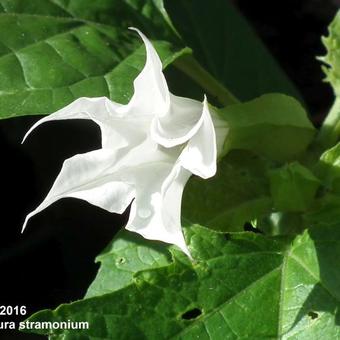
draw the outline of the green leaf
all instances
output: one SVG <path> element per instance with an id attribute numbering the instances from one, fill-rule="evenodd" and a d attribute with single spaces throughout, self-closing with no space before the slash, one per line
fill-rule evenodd
<path id="1" fill-rule="evenodd" d="M 300 98 L 297 90 L 262 43 L 248 23 L 233 6 L 229 0 L 212 0 L 208 1 L 200 0 L 181 0 L 173 1 L 169 0 L 164 2 L 167 11 L 175 27 L 187 45 L 193 49 L 195 57 L 202 66 L 241 101 L 249 100 L 268 92 L 280 92 Z M 192 59 L 188 58 L 180 66 L 183 70 L 192 68 Z M 178 60 L 176 65 L 182 61 Z M 159 4 L 164 1 L 157 1 Z"/>
<path id="2" fill-rule="evenodd" d="M 326 151 L 321 155 L 320 160 L 316 167 L 316 172 L 318 176 L 322 179 L 324 185 L 328 191 L 332 191 L 336 193 L 340 193 L 340 143 L 332 148 Z"/>
<path id="3" fill-rule="evenodd" d="M 144 62 L 144 47 L 139 48 L 140 40 L 126 30 L 130 25 L 140 28 L 150 37 L 171 42 L 158 45 L 158 51 L 162 56 L 165 67 L 182 56 L 175 65 L 203 87 L 198 92 L 201 100 L 204 91 L 210 93 L 212 99 L 216 98 L 222 103 L 229 104 L 235 100 L 228 90 L 234 91 L 242 99 L 247 99 L 270 90 L 276 90 L 295 95 L 294 89 L 243 19 L 228 3 L 220 4 L 228 19 L 221 29 L 216 26 L 217 31 L 228 37 L 228 46 L 221 45 L 219 34 L 213 39 L 206 34 L 197 34 L 187 37 L 187 32 L 182 33 L 189 45 L 196 49 L 197 58 L 210 72 L 201 67 L 196 60 L 188 56 L 189 50 L 185 49 L 171 22 L 176 21 L 180 32 L 187 23 L 183 16 L 193 3 L 186 2 L 167 2 L 165 7 L 162 0 L 133 0 L 71 1 L 58 0 L 53 1 L 35 0 L 24 3 L 20 0 L 0 1 L 0 57 L 0 71 L 2 75 L 0 82 L 0 119 L 24 115 L 51 113 L 80 96 L 107 96 L 116 101 L 127 102 L 131 95 L 131 82 L 140 70 Z M 207 5 L 201 1 L 193 6 L 191 28 L 193 32 L 197 23 L 201 25 L 207 14 L 212 18 L 216 13 L 216 4 Z M 227 51 L 227 55 L 213 54 L 217 64 L 212 65 L 213 60 L 206 61 L 204 55 L 211 50 L 218 52 L 222 48 Z M 247 59 L 249 54 L 243 50 L 248 44 L 252 51 L 252 60 Z M 178 12 L 174 6 L 185 6 L 184 13 Z M 235 38 L 230 32 L 238 32 L 239 38 Z M 182 85 L 176 81 L 174 91 Z M 167 6 L 171 13 L 171 20 L 166 11 Z M 189 84 L 187 77 L 180 82 Z M 248 43 L 240 45 L 239 39 Z M 244 83 L 243 76 L 248 80 Z"/>
<path id="4" fill-rule="evenodd" d="M 320 182 L 313 174 L 310 170 L 296 162 L 288 164 L 278 169 L 271 170 L 269 175 L 270 179 L 270 188 L 274 203 L 275 210 L 285 212 L 289 211 L 293 212 L 304 211 L 310 206 L 314 199 L 317 190 L 320 184 Z"/>
<path id="5" fill-rule="evenodd" d="M 334 259 L 338 258 L 340 254 L 340 224 L 316 228 L 311 228 L 302 235 L 297 237 L 287 255 L 283 264 L 282 288 L 281 301 L 281 334 L 284 334 L 284 339 L 331 339 L 339 337 L 340 332 L 338 311 L 340 302 L 339 287 L 340 289 L 340 272 L 339 267 L 334 263 Z"/>
<path id="6" fill-rule="evenodd" d="M 322 41 L 325 47 L 327 52 L 324 57 L 319 57 L 318 59 L 323 62 L 322 68 L 326 76 L 325 81 L 329 82 L 333 89 L 336 98 L 332 107 L 323 123 L 318 136 L 318 145 L 323 150 L 333 146 L 337 141 L 340 135 L 340 124 L 339 120 L 340 116 L 340 101 L 339 97 L 340 93 L 340 48 L 339 50 L 340 42 L 340 12 L 338 12 L 328 29 L 329 33 L 327 37 L 323 37 Z"/>
<path id="7" fill-rule="evenodd" d="M 269 184 L 266 174 L 268 170 L 273 164 L 247 151 L 232 151 L 219 162 L 217 173 L 213 178 L 206 180 L 196 177 L 191 178 L 185 188 L 182 206 L 182 215 L 192 222 L 201 224 L 213 229 L 225 231 L 242 231 L 245 223 L 260 217 L 270 212 L 272 208 L 272 201 L 270 197 Z"/>
<path id="8" fill-rule="evenodd" d="M 321 181 L 322 187 L 320 191 L 318 199 L 314 202 L 313 206 L 304 214 L 304 218 L 307 224 L 312 225 L 326 225 L 334 223 L 337 223 L 340 217 L 340 173 L 340 143 L 325 151 L 321 156 L 319 161 L 314 168 L 315 173 Z"/>
<path id="9" fill-rule="evenodd" d="M 313 225 L 321 226 L 335 224 L 340 220 L 340 197 L 337 195 L 327 194 L 315 201 L 315 203 L 312 208 L 303 215 L 306 224 L 310 226 L 315 226 Z"/>
<path id="10" fill-rule="evenodd" d="M 340 271 L 338 266 L 334 266 L 334 260 L 340 256 L 340 229 L 338 225 L 321 228 L 315 228 L 305 232 L 290 243 L 288 239 L 269 238 L 251 233 L 244 233 L 229 235 L 215 233 L 199 226 L 191 226 L 186 229 L 186 237 L 195 261 L 193 263 L 180 252 L 173 251 L 174 260 L 169 265 L 136 273 L 131 284 L 113 292 L 58 307 L 55 311 L 42 311 L 30 317 L 28 327 L 39 326 L 38 322 L 83 321 L 89 322 L 89 330 L 59 330 L 26 329 L 25 331 L 51 335 L 55 339 L 157 339 L 161 338 L 186 339 L 262 339 L 271 338 L 294 339 L 336 339 L 340 331 L 337 312 L 340 306 Z"/>
<path id="11" fill-rule="evenodd" d="M 280 94 L 267 94 L 248 102 L 229 106 L 219 111 L 224 120 L 228 123 L 229 133 L 224 146 L 224 152 L 234 149 L 243 149 L 252 151 L 273 160 L 284 161 L 292 159 L 296 157 L 306 149 L 314 136 L 315 130 L 306 113 L 302 106 L 293 98 Z"/>
<path id="12" fill-rule="evenodd" d="M 333 88 L 333 89 L 337 97 L 340 95 L 340 52 L 339 48 L 340 44 L 340 12 L 338 12 L 328 28 L 328 36 L 321 39 L 325 47 L 327 52 L 324 57 L 317 58 L 322 61 L 324 64 L 322 68 L 326 76 L 325 81 L 329 82 Z"/>
<path id="13" fill-rule="evenodd" d="M 278 235 L 296 235 L 300 233 L 310 225 L 306 220 L 303 214 L 294 212 L 282 212 L 274 212 L 257 221 L 256 227 L 267 235 L 275 236 Z"/>
<path id="14" fill-rule="evenodd" d="M 101 264 L 98 272 L 96 278 L 90 286 L 86 294 L 85 298 L 106 294 L 120 289 L 132 283 L 133 277 L 136 272 L 148 269 L 164 266 L 170 263 L 170 255 L 163 245 L 156 242 L 145 242 L 143 238 L 137 234 L 122 230 L 115 237 L 103 252 L 95 260 Z"/>
<path id="15" fill-rule="evenodd" d="M 32 114 L 44 114 L 52 112 L 81 96 L 106 96 L 118 102 L 126 103 L 132 94 L 132 82 L 145 63 L 145 51 L 136 33 L 126 30 L 131 21 L 144 27 L 148 15 L 155 14 L 156 8 L 145 1 L 143 8 L 134 8 L 122 1 L 119 6 L 114 7 L 114 3 L 107 1 L 101 3 L 88 1 L 80 3 L 76 1 L 69 2 L 33 0 L 24 4 L 20 1 L 1 1 L 3 13 L 0 14 L 0 118 L 4 118 Z M 190 51 L 163 41 L 155 44 L 165 67 L 181 55 Z M 102 23 L 108 23 L 113 10 L 116 19 L 110 21 L 110 26 Z M 135 20 L 124 20 L 128 12 Z M 148 10 L 146 15 L 141 11 Z M 126 14 L 120 17 L 119 13 Z"/>
<path id="16" fill-rule="evenodd" d="M 0 5 L 0 12 L 15 14 L 29 14 L 33 15 L 71 18 L 75 18 L 90 24 L 95 24 L 99 23 L 126 29 L 131 26 L 135 26 L 151 34 L 161 33 L 162 39 L 166 37 L 173 42 L 178 40 L 169 24 L 169 19 L 166 18 L 161 1 L 155 0 L 105 0 L 95 1 L 85 0 L 81 1 L 77 0 L 32 0 L 28 2 L 22 2 L 22 0 L 1 0 Z M 164 20 L 160 13 L 164 15 Z"/>

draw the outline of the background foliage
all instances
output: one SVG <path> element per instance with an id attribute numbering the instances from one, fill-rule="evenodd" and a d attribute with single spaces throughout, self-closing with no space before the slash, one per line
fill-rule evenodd
<path id="1" fill-rule="evenodd" d="M 223 338 L 274 337 L 301 339 L 325 335 L 329 338 L 340 336 L 337 317 L 339 274 L 335 261 L 339 248 L 337 217 L 338 192 L 336 184 L 338 148 L 334 148 L 317 160 L 327 146 L 333 146 L 337 139 L 337 129 L 316 136 L 305 110 L 294 98 L 302 98 L 245 21 L 228 2 L 214 1 L 208 4 L 203 1 L 110 1 L 88 2 L 87 6 L 78 1 L 32 1 L 26 3 L 19 1 L 1 1 L 0 25 L 4 27 L 0 34 L 0 69 L 3 76 L 0 82 L 0 116 L 5 118 L 51 112 L 80 96 L 105 96 L 124 103 L 131 97 L 132 81 L 144 64 L 144 49 L 136 35 L 127 30 L 127 26 L 136 26 L 152 38 L 165 66 L 170 85 L 174 92 L 199 98 L 207 91 L 211 101 L 222 109 L 221 114 L 231 126 L 231 139 L 225 150 L 227 154 L 219 165 L 219 175 L 210 181 L 192 180 L 185 192 L 183 215 L 186 219 L 185 234 L 196 262 L 191 262 L 175 249 L 143 240 L 124 231 L 119 233 L 97 259 L 101 264 L 97 277 L 90 286 L 84 300 L 61 306 L 55 311 L 41 311 L 29 320 L 89 320 L 92 328 L 86 336 L 92 338 L 156 338 L 160 335 L 186 339 L 194 337 L 217 339 Z M 52 338 L 80 339 L 85 335 L 78 332 L 56 332 Z M 74 250 L 71 245 L 64 261 L 71 262 Z M 243 231 L 245 224 L 254 231 L 264 233 L 260 235 Z M 290 96 L 272 94 L 252 99 L 267 92 L 280 92 Z M 93 219 L 97 229 L 101 227 L 99 219 Z M 326 60 L 334 68 L 332 56 Z M 336 28 L 329 40 L 336 39 Z M 90 249 L 94 253 L 100 249 Z"/>

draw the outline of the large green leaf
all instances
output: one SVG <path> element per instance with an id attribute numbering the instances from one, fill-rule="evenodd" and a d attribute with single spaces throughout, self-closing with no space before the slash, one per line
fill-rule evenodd
<path id="1" fill-rule="evenodd" d="M 224 148 L 226 152 L 233 149 L 243 149 L 252 151 L 273 160 L 284 161 L 295 158 L 306 149 L 315 134 L 315 130 L 306 113 L 302 106 L 293 98 L 280 94 L 267 94 L 248 102 L 229 106 L 219 111 L 221 115 L 228 125 L 229 131 Z"/>
<path id="2" fill-rule="evenodd" d="M 121 6 L 114 6 L 113 2 L 105 1 L 100 3 L 90 1 L 82 2 L 76 1 L 66 2 L 33 0 L 27 3 L 20 1 L 0 1 L 4 13 L 0 13 L 0 117 L 3 118 L 29 114 L 44 114 L 52 112 L 81 96 L 107 96 L 114 100 L 125 103 L 131 96 L 133 80 L 144 65 L 145 57 L 144 48 L 135 32 L 129 32 L 127 27 L 131 24 L 147 28 L 147 15 L 155 14 L 156 8 L 146 1 L 142 9 L 148 9 L 146 16 L 140 7 L 136 8 L 123 1 L 117 1 Z M 172 45 L 167 42 L 160 42 L 155 44 L 165 67 L 182 54 L 189 53 L 188 49 Z M 108 22 L 113 10 L 115 14 L 109 25 L 103 24 Z"/>
<path id="3" fill-rule="evenodd" d="M 190 31 L 195 32 L 196 25 L 202 28 L 203 12 L 210 22 L 221 6 L 228 18 L 226 27 L 221 21 L 213 20 L 223 26 L 221 30 L 216 26 L 217 32 L 227 35 L 226 44 L 221 44 L 219 34 L 213 37 L 194 33 L 188 36 L 183 20 L 188 10 L 186 1 L 168 2 L 164 6 L 163 1 L 141 0 L 103 0 L 99 1 L 59 0 L 52 1 L 36 0 L 25 2 L 18 0 L 1 0 L 0 5 L 0 70 L 2 76 L 0 82 L 0 118 L 4 118 L 30 114 L 45 114 L 54 111 L 80 96 L 107 96 L 116 101 L 125 102 L 131 97 L 131 82 L 138 73 L 144 62 L 144 51 L 135 35 L 126 31 L 129 26 L 139 27 L 152 38 L 172 42 L 158 45 L 158 52 L 161 54 L 165 67 L 182 55 L 187 55 L 174 64 L 203 87 L 198 93 L 202 99 L 203 91 L 210 93 L 212 100 L 215 96 L 220 103 L 228 104 L 234 100 L 229 91 L 234 92 L 242 99 L 250 98 L 269 90 L 281 91 L 294 95 L 295 91 L 240 15 L 227 3 L 205 3 L 202 11 L 203 2 L 197 2 L 190 13 Z M 196 57 L 207 69 L 202 68 L 195 59 L 189 57 L 188 53 L 172 25 L 165 8 L 170 10 L 172 20 L 178 24 L 178 28 L 183 35 L 187 44 L 196 49 Z M 243 48 L 247 46 L 260 54 L 249 59 Z M 179 82 L 173 82 L 175 86 L 174 91 L 184 83 L 189 84 L 188 79 L 183 77 Z M 204 56 L 214 55 L 215 65 L 211 56 L 207 62 Z M 226 58 L 222 56 L 220 49 L 227 51 Z M 239 45 L 239 40 L 248 42 Z M 274 84 L 284 84 L 281 88 Z M 200 44 L 196 43 L 201 36 Z M 179 11 L 185 5 L 183 12 Z M 236 32 L 235 36 L 229 32 Z"/>
<path id="4" fill-rule="evenodd" d="M 248 100 L 265 93 L 276 91 L 299 97 L 297 90 L 258 38 L 250 26 L 238 11 L 231 5 L 229 0 L 224 1 L 216 0 L 207 2 L 202 0 L 179 0 L 175 1 L 161 0 L 101 0 L 100 2 L 72 0 L 71 1 L 59 0 L 54 2 L 72 16 L 125 28 L 132 25 L 141 28 L 152 37 L 177 43 L 182 39 L 186 45 L 194 49 L 195 58 L 181 58 L 174 64 L 193 78 L 208 92 L 219 99 L 220 103 L 229 103 L 231 99 L 229 92 L 233 93 L 241 100 Z M 219 81 L 223 86 L 218 85 Z"/>
<path id="5" fill-rule="evenodd" d="M 124 288 L 76 302 L 60 306 L 54 311 L 41 311 L 31 317 L 29 327 L 38 328 L 39 322 L 82 321 L 89 321 L 89 330 L 31 329 L 25 331 L 52 335 L 52 339 L 157 339 L 161 338 L 188 339 L 262 339 L 271 338 L 294 339 L 336 339 L 340 334 L 337 311 L 340 306 L 340 270 L 335 261 L 340 255 L 340 229 L 338 225 L 321 228 L 314 228 L 304 233 L 291 242 L 287 239 L 268 238 L 251 233 L 229 234 L 219 234 L 199 226 L 189 226 L 185 231 L 187 240 L 195 261 L 192 262 L 181 253 L 173 249 L 174 260 L 168 265 L 135 273 L 130 283 Z M 131 261 L 138 258 L 138 251 Z M 136 243 L 130 247 L 137 247 Z"/>

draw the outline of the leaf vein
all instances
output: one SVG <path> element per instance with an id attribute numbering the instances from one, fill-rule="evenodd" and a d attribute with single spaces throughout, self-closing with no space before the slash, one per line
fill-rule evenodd
<path id="1" fill-rule="evenodd" d="M 298 264 L 311 276 L 317 281 L 315 282 L 319 282 L 322 287 L 327 291 L 330 296 L 339 302 L 340 302 L 340 299 L 333 294 L 326 286 L 322 281 L 320 277 L 318 277 L 302 262 L 297 257 L 292 254 L 289 256 Z"/>
<path id="2" fill-rule="evenodd" d="M 237 293 L 226 301 L 222 303 L 213 309 L 202 317 L 205 320 L 215 313 L 219 312 L 225 305 L 229 304 L 237 298 L 242 294 L 246 292 L 250 289 L 257 284 L 262 282 L 263 281 L 264 281 L 274 273 L 280 270 L 281 270 L 282 264 L 281 264 L 277 267 L 276 267 L 261 277 L 242 289 Z M 179 336 L 186 333 L 196 325 L 195 321 L 192 324 L 187 327 L 171 337 L 171 339 L 175 339 L 175 337 Z M 199 323 L 204 321 L 202 319 L 198 319 Z"/>

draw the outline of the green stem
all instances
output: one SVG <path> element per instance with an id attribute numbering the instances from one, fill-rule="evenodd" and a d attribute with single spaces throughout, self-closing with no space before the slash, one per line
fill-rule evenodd
<path id="1" fill-rule="evenodd" d="M 209 94 L 217 99 L 219 103 L 225 106 L 241 102 L 229 91 L 221 84 L 209 73 L 200 65 L 194 57 L 190 55 L 187 55 L 177 59 L 174 63 L 175 68 L 176 67 L 191 78 L 205 90 Z"/>
<path id="2" fill-rule="evenodd" d="M 340 98 L 336 98 L 334 103 L 331 109 L 323 123 L 318 135 L 317 139 L 317 143 L 323 150 L 328 148 L 332 146 L 337 142 L 339 134 L 340 112 Z"/>

